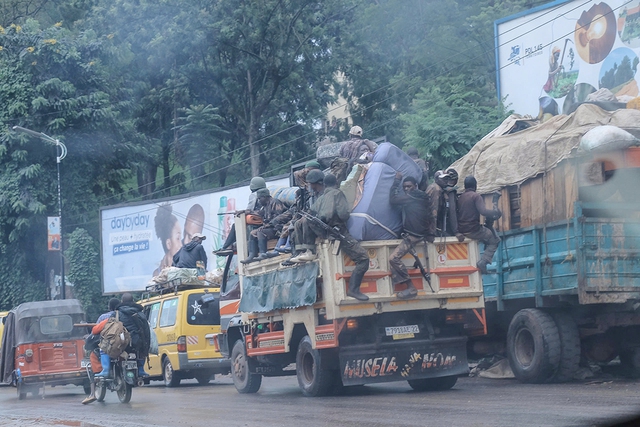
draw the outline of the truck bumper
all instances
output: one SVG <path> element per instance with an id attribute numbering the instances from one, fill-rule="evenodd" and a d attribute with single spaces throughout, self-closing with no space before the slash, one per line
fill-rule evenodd
<path id="1" fill-rule="evenodd" d="M 469 371 L 466 350 L 467 337 L 456 337 L 454 338 L 443 338 L 432 340 L 410 340 L 376 344 L 355 345 L 340 347 L 339 354 L 340 369 L 344 386 L 417 379 L 441 377 L 467 374 Z"/>
<path id="2" fill-rule="evenodd" d="M 231 363 L 229 359 L 225 358 L 201 359 L 189 360 L 187 353 L 178 353 L 179 366 L 179 370 L 182 371 L 209 370 L 217 374 L 228 373 L 230 370 Z"/>

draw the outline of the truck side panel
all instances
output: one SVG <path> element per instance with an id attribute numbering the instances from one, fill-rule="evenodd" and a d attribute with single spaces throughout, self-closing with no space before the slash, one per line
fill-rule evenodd
<path id="1" fill-rule="evenodd" d="M 546 297 L 577 295 L 581 304 L 590 304 L 614 302 L 622 302 L 640 297 L 640 220 L 616 218 L 596 218 L 583 216 L 583 204 L 577 202 L 575 207 L 576 217 L 566 221 L 561 221 L 542 226 L 507 231 L 496 255 L 496 261 L 489 274 L 483 276 L 486 301 L 496 301 L 498 310 L 503 310 L 510 300 L 534 298 L 536 307 L 542 307 L 548 304 Z"/>

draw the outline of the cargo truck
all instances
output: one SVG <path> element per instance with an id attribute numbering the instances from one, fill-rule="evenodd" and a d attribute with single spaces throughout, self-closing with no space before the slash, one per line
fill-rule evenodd
<path id="1" fill-rule="evenodd" d="M 483 276 L 488 328 L 488 335 L 472 344 L 473 349 L 487 348 L 486 339 L 492 340 L 490 349 L 503 342 L 513 374 L 521 381 L 534 383 L 567 381 L 573 378 L 582 362 L 608 362 L 617 357 L 628 373 L 638 375 L 640 366 L 640 148 L 635 137 L 639 135 L 640 110 L 605 111 L 593 105 L 583 105 L 571 116 L 558 116 L 549 122 L 522 131 L 484 138 L 463 158 L 452 165 L 463 177 L 472 173 L 479 179 L 479 189 L 489 207 L 492 193 L 499 191 L 502 218 L 498 223 L 502 240 L 488 274 Z M 530 120 L 512 120 L 500 129 L 522 129 Z"/>
<path id="2" fill-rule="evenodd" d="M 223 355 L 230 358 L 233 381 L 239 393 L 253 393 L 259 390 L 263 377 L 296 375 L 304 396 L 319 396 L 338 392 L 345 386 L 394 381 L 407 381 L 415 390 L 444 390 L 454 386 L 458 376 L 468 374 L 466 346 L 468 336 L 485 333 L 484 306 L 480 274 L 475 266 L 478 259 L 477 243 L 473 241 L 459 242 L 454 238 L 441 238 L 433 244 L 416 248 L 422 263 L 429 268 L 430 286 L 409 254 L 404 259 L 418 293 L 416 299 L 400 300 L 394 295 L 401 289 L 391 284 L 388 258 L 402 240 L 376 240 L 360 242 L 369 254 L 369 267 L 360 290 L 370 298 L 365 303 L 346 296 L 347 283 L 354 266 L 352 261 L 339 250 L 339 241 L 318 240 L 317 261 L 285 267 L 280 264 L 286 256 L 245 264 L 237 262 L 247 257 L 246 214 L 240 213 L 235 220 L 237 235 L 237 256 L 228 256 L 220 297 L 221 332 L 215 339 Z"/>

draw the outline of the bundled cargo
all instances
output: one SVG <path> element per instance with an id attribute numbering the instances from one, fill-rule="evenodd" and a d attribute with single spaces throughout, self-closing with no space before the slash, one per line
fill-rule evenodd
<path id="1" fill-rule="evenodd" d="M 349 233 L 358 240 L 385 240 L 398 238 L 402 225 L 401 211 L 391 206 L 389 202 L 389 194 L 395 178 L 396 171 L 390 166 L 384 163 L 374 162 L 369 167 L 365 176 L 363 193 L 359 202 L 352 212 L 347 224 Z"/>

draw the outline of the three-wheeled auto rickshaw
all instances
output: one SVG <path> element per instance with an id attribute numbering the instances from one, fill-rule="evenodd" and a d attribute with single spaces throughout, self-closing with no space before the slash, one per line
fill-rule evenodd
<path id="1" fill-rule="evenodd" d="M 79 325 L 85 323 L 85 313 L 78 300 L 54 300 L 24 303 L 9 312 L 5 320 L 0 357 L 0 381 L 16 386 L 19 399 L 24 399 L 29 392 L 36 396 L 47 385 L 53 386 L 72 384 L 83 386 L 86 394 L 90 393 L 90 385 L 83 346 L 87 328 Z"/>

